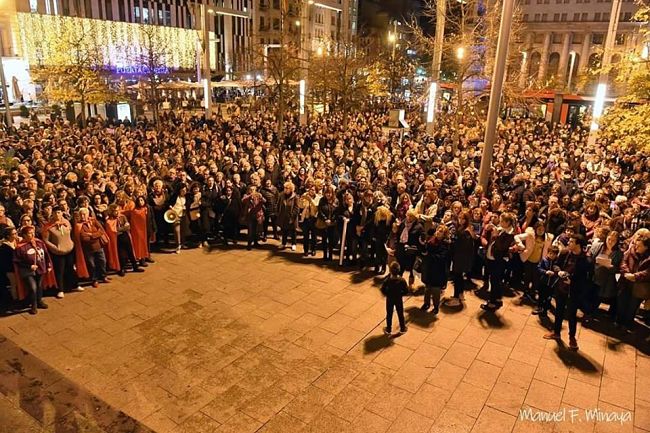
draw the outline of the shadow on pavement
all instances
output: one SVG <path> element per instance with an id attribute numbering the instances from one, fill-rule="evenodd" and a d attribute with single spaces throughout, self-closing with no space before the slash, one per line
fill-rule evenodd
<path id="1" fill-rule="evenodd" d="M 53 368 L 19 347 L 4 336 L 0 336 L 0 392 L 11 399 L 19 401 L 20 409 L 32 417 L 42 425 L 46 423 L 57 433 L 105 432 L 109 433 L 153 433 L 153 431 L 136 420 L 99 399 L 82 387 L 72 382 Z M 87 430 L 88 425 L 97 426 L 92 430 Z M 46 417 L 46 411 L 53 414 Z"/>
<path id="2" fill-rule="evenodd" d="M 482 326 L 487 328 L 502 329 L 509 328 L 510 326 L 503 318 L 494 311 L 489 311 L 481 310 L 477 316 L 478 321 L 480 322 Z"/>
<path id="3" fill-rule="evenodd" d="M 391 336 L 383 335 L 378 335 L 376 336 L 371 336 L 364 340 L 364 353 L 367 354 L 373 353 L 393 345 L 394 344 L 392 340 Z"/>
<path id="4" fill-rule="evenodd" d="M 413 306 L 405 309 L 406 317 L 406 321 L 414 324 L 422 328 L 431 328 L 436 321 L 438 321 L 438 316 L 430 312 L 425 312 L 421 310 L 417 307 Z"/>

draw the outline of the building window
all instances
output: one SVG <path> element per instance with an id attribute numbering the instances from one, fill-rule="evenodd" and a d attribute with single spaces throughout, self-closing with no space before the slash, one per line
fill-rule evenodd
<path id="1" fill-rule="evenodd" d="M 273 0 L 273 8 L 276 9 L 280 9 L 280 0 Z"/>
<path id="2" fill-rule="evenodd" d="M 580 21 L 580 13 L 574 13 L 573 17 L 573 21 Z"/>
<path id="3" fill-rule="evenodd" d="M 626 36 L 625 34 L 618 34 L 616 35 L 615 44 L 618 45 L 623 45 L 625 44 Z"/>
<path id="4" fill-rule="evenodd" d="M 528 22 L 529 16 L 528 14 L 524 14 L 523 16 L 523 20 L 524 22 Z"/>
<path id="5" fill-rule="evenodd" d="M 134 21 L 138 23 L 140 22 L 140 8 L 139 6 L 135 6 L 133 9 L 133 11 Z"/>
<path id="6" fill-rule="evenodd" d="M 142 9 L 142 15 L 143 23 L 147 24 L 150 23 L 150 18 L 149 9 L 145 7 L 145 8 Z"/>
<path id="7" fill-rule="evenodd" d="M 562 13 L 560 19 L 560 21 L 565 22 L 563 21 L 567 21 L 567 13 Z"/>
<path id="8" fill-rule="evenodd" d="M 38 0 L 30 0 L 29 2 L 30 8 L 30 12 L 35 13 L 38 11 Z"/>
<path id="9" fill-rule="evenodd" d="M 331 25 L 334 26 L 336 25 L 336 17 L 337 16 L 333 15 L 331 17 Z"/>
<path id="10" fill-rule="evenodd" d="M 543 13 L 542 16 L 541 22 L 542 20 L 542 22 L 546 22 L 548 19 L 548 15 L 547 13 Z"/>
<path id="11" fill-rule="evenodd" d="M 554 44 L 558 44 L 562 43 L 562 34 L 557 33 L 553 33 L 552 38 L 552 43 Z"/>
<path id="12" fill-rule="evenodd" d="M 555 13 L 553 17 L 553 21 L 555 22 L 559 21 L 560 15 L 559 13 Z"/>
<path id="13" fill-rule="evenodd" d="M 604 13 L 603 12 L 602 19 L 604 21 L 609 21 L 610 13 L 608 12 Z"/>
<path id="14" fill-rule="evenodd" d="M 604 34 L 602 33 L 594 33 L 592 36 L 592 44 L 597 45 L 602 45 L 604 38 Z"/>
<path id="15" fill-rule="evenodd" d="M 89 0 L 85 0 L 84 3 L 84 16 L 87 18 L 93 18 L 91 1 Z"/>
<path id="16" fill-rule="evenodd" d="M 598 12 L 594 14 L 594 21 L 600 21 L 601 19 L 601 14 L 602 13 Z"/>
<path id="17" fill-rule="evenodd" d="M 113 19 L 113 9 L 112 0 L 106 0 L 105 3 L 105 9 L 106 19 L 112 21 Z"/>
<path id="18" fill-rule="evenodd" d="M 575 44 L 579 44 L 583 43 L 584 38 L 583 35 L 584 34 L 574 34 L 572 39 L 572 43 Z"/>
<path id="19" fill-rule="evenodd" d="M 276 30 L 280 30 L 280 19 L 278 18 L 274 18 L 273 21 L 273 29 Z"/>
<path id="20" fill-rule="evenodd" d="M 535 22 L 539 22 L 540 20 L 540 15 L 539 13 L 535 13 L 534 16 L 534 20 Z"/>

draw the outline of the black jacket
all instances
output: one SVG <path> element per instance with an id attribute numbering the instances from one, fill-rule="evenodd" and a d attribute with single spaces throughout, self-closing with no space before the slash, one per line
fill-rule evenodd
<path id="1" fill-rule="evenodd" d="M 428 286 L 445 287 L 448 279 L 450 248 L 449 243 L 445 241 L 436 241 L 427 242 L 424 247 L 424 252 L 422 256 L 422 282 Z"/>
<path id="2" fill-rule="evenodd" d="M 381 286 L 381 291 L 388 299 L 393 300 L 401 300 L 403 295 L 408 294 L 408 286 L 406 280 L 402 277 L 396 276 L 398 277 L 388 276 Z"/>

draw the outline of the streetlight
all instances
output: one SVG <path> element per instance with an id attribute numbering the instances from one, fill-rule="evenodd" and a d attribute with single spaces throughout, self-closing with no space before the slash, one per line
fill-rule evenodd
<path id="1" fill-rule="evenodd" d="M 567 87 L 568 91 L 571 92 L 571 87 L 572 83 L 573 73 L 577 53 L 574 50 L 570 51 L 570 57 L 569 74 L 568 78 Z"/>
<path id="2" fill-rule="evenodd" d="M 202 4 L 198 2 L 194 4 L 200 9 L 204 55 L 203 59 L 204 63 L 203 67 L 204 71 L 203 85 L 204 89 L 204 107 L 206 111 L 206 119 L 212 114 L 211 87 L 210 48 L 209 30 L 208 19 L 209 15 L 220 15 L 243 18 L 250 18 L 250 14 L 248 11 L 244 12 L 240 12 L 230 8 L 218 7 L 208 7 L 208 0 L 203 0 Z"/>
<path id="3" fill-rule="evenodd" d="M 458 47 L 456 51 L 456 56 L 459 61 L 461 61 L 464 59 L 465 53 L 465 48 L 463 47 Z"/>
<path id="4" fill-rule="evenodd" d="M 613 49 L 616 37 L 619 21 L 620 12 L 622 0 L 613 0 L 612 5 L 605 44 L 601 62 L 601 72 L 599 78 L 592 116 L 592 121 L 589 136 L 587 142 L 589 146 L 594 146 L 598 134 L 600 117 L 602 114 L 607 88 L 608 75 L 605 69 L 611 61 L 611 53 Z"/>

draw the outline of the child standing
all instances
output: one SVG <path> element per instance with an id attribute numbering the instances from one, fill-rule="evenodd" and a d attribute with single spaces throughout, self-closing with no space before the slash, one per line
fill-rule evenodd
<path id="1" fill-rule="evenodd" d="M 408 286 L 406 280 L 400 276 L 400 265 L 396 262 L 392 262 L 389 267 L 390 275 L 386 279 L 382 285 L 381 290 L 386 297 L 386 326 L 383 332 L 387 335 L 391 334 L 392 324 L 393 309 L 396 309 L 400 327 L 400 334 L 406 333 L 407 328 L 405 324 L 402 296 L 408 293 Z"/>
<path id="2" fill-rule="evenodd" d="M 559 247 L 556 245 L 552 245 L 549 249 L 546 256 L 539 262 L 538 267 L 539 278 L 538 297 L 537 306 L 533 313 L 542 317 L 547 317 L 547 313 L 550 307 L 554 287 L 558 281 L 557 270 L 557 260 L 559 252 Z"/>

